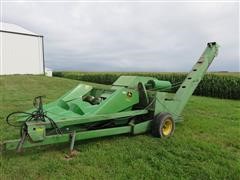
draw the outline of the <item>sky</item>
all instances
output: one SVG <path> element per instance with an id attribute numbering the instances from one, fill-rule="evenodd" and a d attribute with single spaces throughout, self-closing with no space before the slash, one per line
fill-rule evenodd
<path id="1" fill-rule="evenodd" d="M 198 59 L 206 46 L 207 42 L 215 41 L 220 45 L 219 54 L 213 63 L 210 67 L 210 71 L 239 71 L 240 56 L 239 55 L 239 3 L 235 2 L 143 2 L 118 2 L 114 1 L 96 2 L 70 2 L 64 1 L 60 2 L 48 1 L 50 2 L 24 1 L 19 2 L 10 0 L 8 1 L 3 1 L 1 13 L 3 22 L 16 24 L 35 33 L 40 34 L 44 36 L 45 58 L 46 67 L 56 70 L 97 71 L 108 71 L 173 72 L 178 72 L 189 71 L 193 65 Z"/>

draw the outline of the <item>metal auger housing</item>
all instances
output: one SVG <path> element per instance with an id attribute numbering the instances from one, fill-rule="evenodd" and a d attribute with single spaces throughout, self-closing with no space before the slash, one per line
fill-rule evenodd
<path id="1" fill-rule="evenodd" d="M 5 150 L 11 150 L 16 149 L 20 151 L 24 148 L 44 145 L 70 142 L 70 149 L 72 152 L 75 141 L 120 134 L 138 134 L 150 131 L 154 136 L 163 138 L 171 136 L 173 134 L 175 123 L 181 120 L 180 115 L 186 104 L 206 72 L 209 66 L 217 54 L 218 46 L 215 42 L 210 42 L 207 46 L 202 55 L 184 80 L 175 94 L 168 92 L 173 85 L 167 81 L 161 81 L 155 78 L 150 77 L 132 76 L 122 76 L 117 79 L 110 88 L 103 85 L 92 85 L 80 84 L 55 101 L 51 103 L 43 105 L 41 96 L 35 99 L 35 104 L 38 110 L 30 110 L 26 112 L 27 118 L 20 118 L 16 121 L 21 124 L 21 139 L 5 141 L 2 145 Z"/>

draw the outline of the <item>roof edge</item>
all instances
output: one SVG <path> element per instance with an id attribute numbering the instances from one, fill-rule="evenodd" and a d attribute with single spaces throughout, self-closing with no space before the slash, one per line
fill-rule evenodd
<path id="1" fill-rule="evenodd" d="M 4 30 L 0 30 L 0 32 L 9 33 L 21 35 L 24 35 L 38 37 L 44 37 L 43 35 L 39 35 L 35 34 L 37 35 L 33 34 L 23 33 L 19 32 L 9 31 Z"/>

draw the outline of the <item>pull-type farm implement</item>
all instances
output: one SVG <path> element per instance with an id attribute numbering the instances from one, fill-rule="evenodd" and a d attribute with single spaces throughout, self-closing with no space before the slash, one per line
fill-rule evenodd
<path id="1" fill-rule="evenodd" d="M 26 112 L 15 112 L 10 114 L 7 118 L 7 122 L 12 125 L 20 127 L 20 139 L 6 141 L 2 143 L 2 148 L 6 150 L 15 150 L 20 151 L 24 148 L 51 144 L 64 143 L 69 142 L 71 151 L 73 150 L 75 141 L 120 134 L 132 134 L 134 135 L 150 131 L 153 136 L 164 138 L 171 136 L 173 134 L 176 122 L 181 120 L 180 115 L 186 104 L 197 86 L 206 72 L 209 66 L 217 54 L 218 46 L 215 42 L 210 42 L 207 46 L 200 58 L 182 83 L 178 83 L 179 87 L 175 94 L 169 92 L 170 89 L 177 85 L 173 85 L 168 81 L 161 81 L 155 78 L 150 77 L 132 76 L 122 76 L 117 79 L 109 89 L 105 86 L 97 85 L 90 85 L 80 84 L 54 102 L 44 105 L 42 102 L 42 97 L 35 98 L 34 103 L 36 110 L 30 110 Z"/>

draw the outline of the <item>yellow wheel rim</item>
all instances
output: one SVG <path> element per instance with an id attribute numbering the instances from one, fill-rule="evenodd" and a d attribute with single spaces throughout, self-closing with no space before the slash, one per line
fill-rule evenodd
<path id="1" fill-rule="evenodd" d="M 162 133 L 164 136 L 168 136 L 172 131 L 173 125 L 172 121 L 169 119 L 165 120 L 165 121 L 162 127 Z"/>

